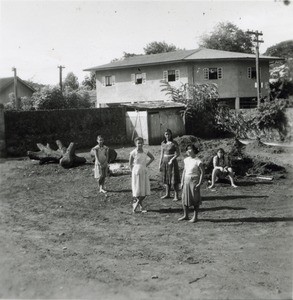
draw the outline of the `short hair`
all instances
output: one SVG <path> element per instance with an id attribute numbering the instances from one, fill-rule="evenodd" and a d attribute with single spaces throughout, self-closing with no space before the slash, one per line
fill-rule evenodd
<path id="1" fill-rule="evenodd" d="M 137 136 L 134 140 L 134 144 L 135 143 L 139 140 L 142 140 L 140 141 L 144 142 L 144 139 L 143 138 L 138 136 L 138 138 Z"/>
<path id="2" fill-rule="evenodd" d="M 217 154 L 220 150 L 224 155 L 225 153 L 225 152 L 223 148 L 219 148 L 217 151 Z"/>
<path id="3" fill-rule="evenodd" d="M 186 147 L 186 152 L 190 146 L 191 147 L 195 154 L 199 153 L 199 151 L 198 147 L 197 147 L 193 144 L 188 144 Z"/>
<path id="4" fill-rule="evenodd" d="M 98 135 L 97 138 L 97 139 L 102 138 L 104 137 L 102 135 Z"/>

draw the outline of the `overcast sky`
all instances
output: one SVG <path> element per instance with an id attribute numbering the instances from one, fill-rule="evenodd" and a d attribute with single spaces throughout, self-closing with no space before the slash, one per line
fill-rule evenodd
<path id="1" fill-rule="evenodd" d="M 107 63 L 116 58 L 120 58 L 124 52 L 137 53 L 143 53 L 143 48 L 152 41 L 163 41 L 171 43 L 180 48 L 191 49 L 197 48 L 200 36 L 213 30 L 217 23 L 230 21 L 243 30 L 258 30 L 263 32 L 263 43 L 259 49 L 262 54 L 267 48 L 282 41 L 293 39 L 293 3 L 286 6 L 280 0 L 238 1 L 222 1 L 218 0 L 194 1 L 58 1 L 50 0 L 26 1 L 0 0 L 1 21 L 0 26 L 0 77 L 8 77 L 13 76 L 12 67 L 16 66 L 18 76 L 23 79 L 45 84 L 59 84 L 59 74 L 58 65 L 66 66 L 63 72 L 64 78 L 68 72 L 73 72 L 82 81 L 87 73 L 81 70 L 91 67 Z"/>

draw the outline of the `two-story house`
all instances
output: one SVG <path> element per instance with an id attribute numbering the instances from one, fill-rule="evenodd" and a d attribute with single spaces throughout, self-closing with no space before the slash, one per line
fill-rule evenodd
<path id="1" fill-rule="evenodd" d="M 244 108 L 255 107 L 257 102 L 255 55 L 249 54 L 209 49 L 203 48 L 192 50 L 185 50 L 149 55 L 139 55 L 99 66 L 86 69 L 83 71 L 94 71 L 96 75 L 97 106 L 102 106 L 108 103 L 127 103 L 153 101 L 166 101 L 171 99 L 162 91 L 161 80 L 168 81 L 171 85 L 179 87 L 182 83 L 216 83 L 218 87 L 219 99 L 228 103 L 231 108 Z M 259 56 L 260 76 L 260 90 L 262 98 L 269 95 L 269 62 L 281 59 L 277 57 Z"/>

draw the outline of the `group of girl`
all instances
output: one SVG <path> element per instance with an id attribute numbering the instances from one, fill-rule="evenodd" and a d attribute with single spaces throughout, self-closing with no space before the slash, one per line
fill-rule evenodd
<path id="1" fill-rule="evenodd" d="M 184 220 L 188 220 L 193 223 L 197 221 L 199 207 L 201 203 L 200 188 L 203 181 L 204 173 L 204 167 L 202 161 L 196 156 L 199 151 L 195 145 L 191 144 L 186 147 L 186 152 L 187 156 L 184 160 L 184 170 L 180 179 L 179 168 L 177 158 L 180 154 L 179 145 L 172 139 L 172 133 L 170 129 L 166 129 L 163 142 L 161 144 L 161 152 L 159 165 L 159 169 L 162 174 L 162 180 L 166 188 L 165 196 L 160 197 L 163 199 L 170 198 L 171 187 L 173 186 L 174 190 L 174 197 L 173 201 L 179 201 L 179 189 L 182 189 L 182 196 L 183 216 L 178 219 L 179 221 Z M 131 186 L 132 184 L 132 193 L 134 200 L 132 207 L 133 212 L 141 211 L 146 212 L 143 205 L 143 201 L 146 196 L 150 195 L 150 183 L 148 175 L 147 168 L 153 161 L 154 157 L 149 151 L 145 152 L 143 149 L 143 137 L 138 137 L 134 140 L 136 148 L 130 153 L 129 160 L 129 164 L 132 175 Z M 95 177 L 98 181 L 100 192 L 105 193 L 104 185 L 107 172 L 108 152 L 109 148 L 104 145 L 103 137 L 97 136 L 98 145 L 93 148 L 95 155 Z M 212 183 L 209 188 L 214 187 L 216 177 L 222 173 L 228 175 L 231 181 L 231 185 L 236 187 L 233 177 L 233 171 L 224 157 L 224 150 L 220 148 L 213 160 L 214 168 L 212 175 Z M 188 211 L 191 206 L 194 208 L 193 217 L 189 220 L 188 215 Z"/>

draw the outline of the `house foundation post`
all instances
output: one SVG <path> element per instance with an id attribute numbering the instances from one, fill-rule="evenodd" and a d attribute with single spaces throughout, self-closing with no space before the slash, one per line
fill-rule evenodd
<path id="1" fill-rule="evenodd" d="M 240 99 L 241 98 L 237 97 L 235 99 L 235 110 L 239 110 L 240 108 Z"/>
<path id="2" fill-rule="evenodd" d="M 4 114 L 4 110 L 2 105 L 0 105 L 0 157 L 6 157 L 7 154 L 6 149 L 5 131 L 5 123 Z"/>

